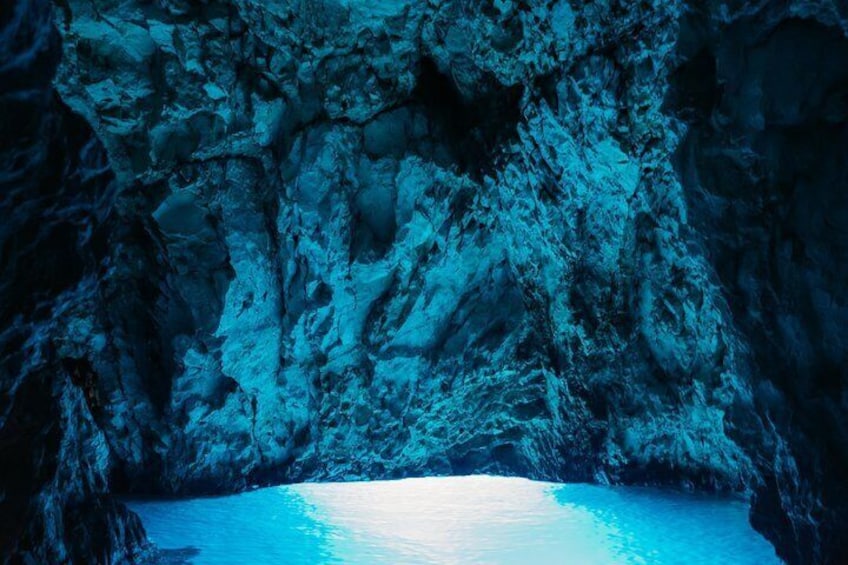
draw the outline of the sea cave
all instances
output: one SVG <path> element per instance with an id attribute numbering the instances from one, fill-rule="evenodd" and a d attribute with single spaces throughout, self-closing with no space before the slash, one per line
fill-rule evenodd
<path id="1" fill-rule="evenodd" d="M 831 0 L 2 0 L 0 21 L 0 562 L 11 564 L 436 563 L 597 564 L 634 563 L 840 565 L 848 558 L 848 2 Z"/>

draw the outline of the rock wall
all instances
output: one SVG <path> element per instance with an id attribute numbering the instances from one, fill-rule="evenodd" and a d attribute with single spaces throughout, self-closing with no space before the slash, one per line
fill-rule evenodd
<path id="1" fill-rule="evenodd" d="M 756 492 L 752 523 L 777 544 L 786 558 L 794 563 L 848 561 L 847 521 L 848 493 L 843 477 L 848 476 L 848 429 L 844 418 L 848 410 L 845 330 L 848 326 L 848 285 L 848 202 L 844 154 L 848 117 L 848 6 L 838 2 L 738 2 L 728 10 L 695 10 L 682 22 L 682 50 L 688 60 L 672 80 L 678 104 L 690 126 L 675 158 L 685 188 L 691 223 L 698 231 L 733 312 L 733 319 L 757 363 L 756 406 L 768 428 L 778 433 L 760 464 L 766 482 Z"/>
<path id="2" fill-rule="evenodd" d="M 67 358 L 63 345 L 79 312 L 96 295 L 97 279 L 106 251 L 103 227 L 117 187 L 105 152 L 89 125 L 62 102 L 50 85 L 61 54 L 60 38 L 52 24 L 48 2 L 18 2 L 0 9 L 0 245 L 0 473 L 0 554 L 5 562 L 23 563 L 104 562 L 132 555 L 145 540 L 139 519 L 109 496 L 108 477 L 111 456 L 104 434 L 94 421 L 99 406 L 97 376 L 83 359 Z"/>
<path id="3" fill-rule="evenodd" d="M 615 2 L 431 0 L 277 0 L 117 2 L 57 2 L 55 18 L 65 46 L 53 96 L 46 63 L 21 62 L 26 75 L 38 75 L 40 98 L 17 113 L 34 129 L 47 120 L 63 141 L 49 151 L 7 130 L 1 138 L 16 153 L 35 145 L 31 181 L 8 177 L 2 210 L 22 226 L 3 232 L 4 310 L 11 400 L 2 415 L 0 448 L 17 455 L 34 444 L 68 473 L 92 468 L 90 477 L 38 479 L 19 503 L 34 512 L 31 527 L 64 496 L 104 501 L 85 516 L 111 523 L 116 534 L 78 544 L 103 556 L 134 550 L 142 530 L 105 493 L 218 493 L 270 482 L 492 472 L 550 479 L 669 485 L 755 494 L 752 521 L 791 563 L 837 562 L 848 556 L 844 543 L 845 397 L 844 291 L 840 143 L 845 121 L 845 31 L 837 5 L 824 2 Z M 43 5 L 22 2 L 13 13 L 36 12 L 54 64 L 58 47 Z M 20 435 L 18 420 L 33 405 L 54 407 L 27 424 L 34 435 Z M 60 537 L 30 535 L 36 551 L 64 551 Z"/>
<path id="4" fill-rule="evenodd" d="M 706 261 L 686 248 L 683 193 L 668 158 L 678 140 L 660 105 L 678 28 L 675 6 L 587 7 L 577 13 L 567 4 L 387 3 L 377 10 L 354 2 L 251 3 L 192 5 L 70 5 L 66 20 L 67 54 L 58 86 L 65 101 L 90 120 L 104 141 L 124 189 L 115 208 L 122 225 L 111 235 L 111 261 L 100 299 L 77 336 L 78 356 L 91 363 L 107 402 L 101 422 L 119 461 L 118 479 L 129 490 L 204 491 L 246 486 L 253 481 L 495 471 L 568 479 L 687 481 L 710 487 L 739 489 L 754 475 L 750 460 L 728 435 L 725 412 L 751 398 L 728 312 Z M 93 351 L 89 339 L 108 335 L 103 351 Z M 646 48 L 648 26 L 657 50 Z"/>

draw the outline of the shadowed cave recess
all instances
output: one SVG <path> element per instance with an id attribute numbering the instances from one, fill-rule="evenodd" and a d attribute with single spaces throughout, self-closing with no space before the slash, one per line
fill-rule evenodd
<path id="1" fill-rule="evenodd" d="M 124 562 L 149 550 L 142 524 L 115 496 L 224 494 L 269 484 L 478 473 L 609 484 L 644 484 L 746 495 L 752 500 L 751 522 L 790 564 L 848 563 L 848 388 L 848 171 L 843 154 L 848 138 L 848 6 L 836 0 L 685 1 L 495 0 L 237 0 L 225 1 L 12 0 L 0 8 L 0 553 L 6 563 Z"/>

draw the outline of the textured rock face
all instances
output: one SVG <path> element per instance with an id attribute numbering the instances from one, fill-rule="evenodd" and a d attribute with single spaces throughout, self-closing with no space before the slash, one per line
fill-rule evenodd
<path id="1" fill-rule="evenodd" d="M 68 47 L 59 87 L 66 102 L 89 118 L 107 146 L 124 189 L 115 210 L 125 225 L 113 233 L 111 270 L 104 278 L 103 295 L 85 323 L 107 339 L 104 352 L 93 352 L 81 333 L 76 345 L 95 370 L 106 404 L 101 422 L 119 463 L 116 476 L 128 489 L 215 490 L 266 480 L 494 471 L 560 478 L 691 482 L 710 487 L 739 489 L 754 476 L 752 464 L 729 435 L 725 412 L 750 398 L 727 312 L 706 261 L 688 252 L 682 232 L 682 194 L 667 157 L 677 143 L 660 106 L 677 27 L 677 7 L 614 7 L 555 5 L 393 2 L 376 9 L 356 2 L 243 3 L 232 6 L 70 6 L 64 31 Z M 646 49 L 646 23 L 658 48 Z"/>
<path id="2" fill-rule="evenodd" d="M 5 159 L 2 227 L 4 392 L 0 448 L 17 459 L 36 445 L 32 473 L 3 475 L 2 485 L 27 484 L 15 508 L 30 508 L 26 524 L 63 524 L 55 513 L 78 507 L 77 516 L 110 524 L 103 539 L 79 539 L 79 550 L 124 555 L 143 538 L 138 523 L 107 498 L 107 492 L 223 492 L 278 481 L 491 472 L 551 479 L 663 484 L 755 493 L 752 520 L 793 563 L 844 559 L 845 443 L 845 325 L 843 165 L 838 161 L 845 121 L 846 41 L 838 6 L 823 2 L 742 3 L 393 0 L 371 4 L 354 0 L 97 2 L 59 2 L 54 15 L 65 45 L 54 97 L 50 83 L 59 48 L 44 5 L 22 2 L 0 24 L 30 35 L 8 46 L 40 45 L 43 57 L 2 68 L 4 116 L 27 117 L 24 125 L 3 122 L 3 155 L 27 155 L 26 160 Z M 10 534 L 3 546 L 22 553 L 18 538 L 61 557 L 75 552 L 54 533 Z"/>
<path id="3" fill-rule="evenodd" d="M 96 376 L 84 360 L 67 358 L 63 343 L 79 308 L 92 299 L 104 246 L 102 227 L 116 188 L 105 152 L 87 123 L 59 100 L 50 84 L 61 54 L 60 38 L 51 22 L 48 2 L 22 2 L 0 10 L 0 252 L 0 470 L 0 550 L 5 560 L 30 563 L 97 562 L 130 555 L 145 539 L 139 519 L 109 497 L 107 484 L 110 454 L 105 438 L 93 419 L 97 412 Z"/>

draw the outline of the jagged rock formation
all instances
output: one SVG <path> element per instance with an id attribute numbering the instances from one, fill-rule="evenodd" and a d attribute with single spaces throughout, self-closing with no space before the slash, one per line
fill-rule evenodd
<path id="1" fill-rule="evenodd" d="M 4 52 L 20 54 L 3 68 L 3 160 L 2 230 L 3 366 L 0 441 L 2 461 L 31 457 L 33 472 L 2 471 L 3 502 L 28 511 L 25 535 L 3 522 L 3 550 L 38 559 L 129 554 L 143 542 L 139 525 L 106 494 L 226 492 L 258 483 L 492 471 L 548 479 L 661 484 L 755 493 L 752 521 L 790 562 L 837 562 L 848 555 L 843 539 L 846 459 L 844 306 L 843 168 L 837 156 L 845 125 L 846 36 L 838 5 L 825 2 L 664 2 L 279 0 L 116 2 L 59 2 L 54 15 L 65 45 L 54 96 L 49 84 L 59 48 L 43 2 L 20 2 L 1 19 Z M 98 539 L 60 534 L 60 511 L 110 525 Z"/>
<path id="2" fill-rule="evenodd" d="M 50 84 L 61 54 L 60 38 L 51 21 L 48 3 L 20 2 L 0 10 L 0 247 L 0 462 L 0 551 L 4 561 L 32 563 L 103 562 L 126 555 L 145 539 L 139 519 L 108 495 L 110 450 L 96 421 L 96 376 L 84 361 L 63 358 L 61 344 L 73 329 L 65 325 L 94 296 L 100 262 L 105 253 L 103 225 L 116 189 L 104 150 L 87 123 L 60 100 Z"/>

